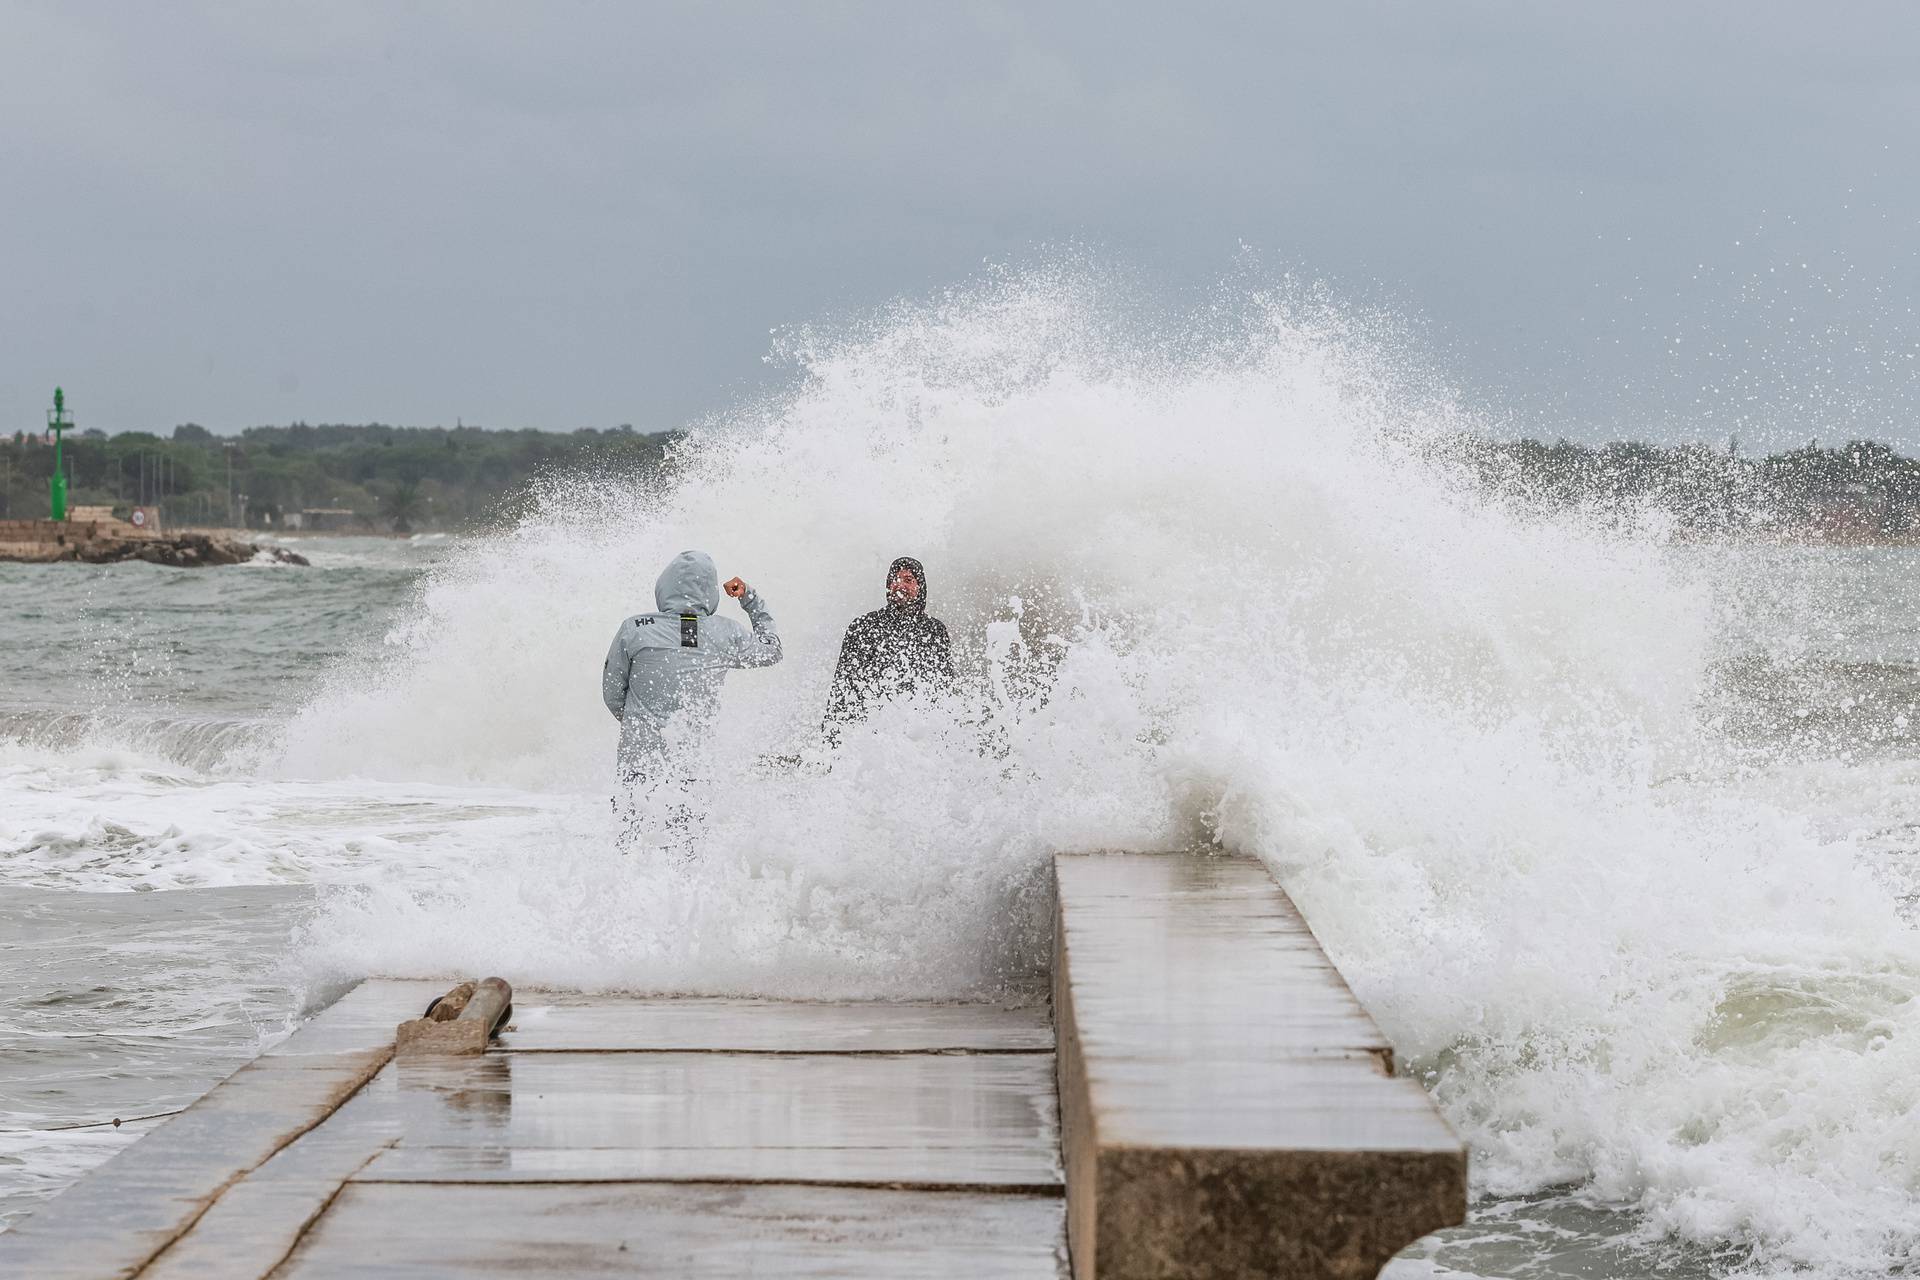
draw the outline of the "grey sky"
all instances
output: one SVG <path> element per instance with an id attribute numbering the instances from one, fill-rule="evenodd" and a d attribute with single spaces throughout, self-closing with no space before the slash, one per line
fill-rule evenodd
<path id="1" fill-rule="evenodd" d="M 1516 427 L 1550 434 L 1696 436 L 1766 445 L 1852 431 L 1919 447 L 1915 229 L 1920 217 L 1920 8 L 1905 3 L 1165 5 L 1033 4 L 93 4 L 0 0 L 0 411 L 20 426 L 38 422 L 55 381 L 68 385 L 83 426 L 161 429 L 191 419 L 221 430 L 293 420 L 549 426 L 669 426 L 762 385 L 769 328 L 926 292 L 1069 241 L 1169 291 L 1200 290 L 1232 271 L 1241 245 L 1418 314 L 1447 369 Z"/>

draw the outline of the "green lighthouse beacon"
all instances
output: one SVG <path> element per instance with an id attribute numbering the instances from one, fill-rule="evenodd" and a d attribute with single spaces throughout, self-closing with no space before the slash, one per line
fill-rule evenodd
<path id="1" fill-rule="evenodd" d="M 55 450 L 50 485 L 51 520 L 62 521 L 67 520 L 67 478 L 63 467 L 62 432 L 73 425 L 71 414 L 65 408 L 63 388 L 56 387 L 53 408 L 48 415 L 48 428 L 54 439 Z"/>

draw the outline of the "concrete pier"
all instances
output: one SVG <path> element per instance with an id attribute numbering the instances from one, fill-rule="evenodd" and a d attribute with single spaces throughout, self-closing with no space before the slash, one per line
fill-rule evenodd
<path id="1" fill-rule="evenodd" d="M 485 1055 L 393 1060 L 395 1024 L 418 1015 L 446 983 L 369 981 L 160 1128 L 0 1236 L 0 1275 L 52 1280 L 306 1280 L 333 1276 L 458 1277 L 480 1274 L 651 1276 L 1059 1277 L 1066 1257 L 1051 1030 L 1045 1005 L 857 1004 L 583 997 L 517 992 L 513 1024 Z"/>
<path id="2" fill-rule="evenodd" d="M 327 1277 L 601 1276 L 1062 1277 L 1366 1276 L 1418 1234 L 1461 1219 L 1466 1157 L 1417 1084 L 1390 1074 L 1391 1051 L 1273 881 L 1254 862 L 1187 856 L 1095 855 L 1059 858 L 1054 1005 L 788 1002 L 514 992 L 512 1022 L 481 1054 L 394 1058 L 395 1026 L 418 1016 L 446 983 L 368 981 L 151 1134 L 0 1236 L 0 1275 L 48 1280 L 320 1280 Z"/>
<path id="3" fill-rule="evenodd" d="M 1076 1280 L 1282 1276 L 1364 1280 L 1418 1236 L 1465 1219 L 1467 1154 L 1417 1082 L 1393 1075 L 1392 1050 L 1268 871 L 1251 859 L 1145 854 L 1106 854 L 1057 858 L 1054 988 L 1073 1270 Z"/>

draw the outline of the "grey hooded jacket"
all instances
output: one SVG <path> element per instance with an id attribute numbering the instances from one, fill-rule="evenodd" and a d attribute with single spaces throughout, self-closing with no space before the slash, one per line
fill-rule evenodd
<path id="1" fill-rule="evenodd" d="M 750 633 L 733 620 L 714 616 L 722 599 L 713 560 L 704 552 L 684 551 L 660 575 L 655 588 L 657 612 L 630 617 L 621 624 L 607 656 L 603 674 L 603 701 L 622 726 L 618 759 L 622 777 L 630 780 L 650 770 L 649 758 L 664 765 L 663 727 L 677 715 L 693 734 L 715 714 L 721 683 L 729 669 L 770 666 L 782 660 L 782 645 L 773 620 L 756 591 L 749 590 L 741 601 L 753 625 Z"/>

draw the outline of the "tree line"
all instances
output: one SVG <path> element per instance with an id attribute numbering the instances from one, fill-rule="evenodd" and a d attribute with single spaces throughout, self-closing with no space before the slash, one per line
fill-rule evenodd
<path id="1" fill-rule="evenodd" d="M 72 506 L 158 507 L 167 524 L 287 529 L 290 517 L 323 509 L 322 527 L 367 531 L 466 530 L 483 525 L 542 472 L 582 467 L 656 470 L 666 463 L 677 432 L 636 433 L 631 427 L 567 432 L 320 424 L 255 427 L 225 438 L 189 422 L 165 437 L 149 432 L 70 432 L 65 447 Z M 1699 536 L 1761 536 L 1844 541 L 1920 539 L 1920 462 L 1872 440 L 1805 447 L 1764 456 L 1744 456 L 1734 442 L 1723 448 L 1622 442 L 1595 444 L 1451 437 L 1434 449 L 1493 492 L 1552 507 L 1581 507 L 1612 514 L 1665 513 L 1682 531 Z M 0 518 L 44 518 L 53 450 L 38 436 L 0 437 Z"/>
<path id="2" fill-rule="evenodd" d="M 139 430 L 108 435 L 97 430 L 66 433 L 64 448 L 71 506 L 105 506 L 125 515 L 135 506 L 158 508 L 167 526 L 202 525 L 247 528 L 319 527 L 357 531 L 465 530 L 483 524 L 542 472 L 585 465 L 653 469 L 661 466 L 678 432 L 637 433 L 630 427 L 566 432 L 300 423 L 249 428 L 236 436 L 217 436 L 196 423 L 176 426 L 169 437 Z M 54 451 L 41 435 L 0 436 L 0 518 L 45 518 Z"/>
<path id="3" fill-rule="evenodd" d="M 1694 444 L 1662 446 L 1630 441 L 1593 446 L 1562 440 L 1552 444 L 1533 439 L 1511 441 L 1459 438 L 1449 442 L 1446 453 L 1465 464 L 1488 490 L 1552 507 L 1578 507 L 1610 515 L 1662 514 L 1681 532 L 1700 537 L 1761 537 L 1823 541 L 1903 541 L 1920 539 L 1920 460 L 1905 457 L 1883 443 L 1861 440 L 1830 447 L 1811 442 L 1802 448 L 1761 456 L 1744 456 L 1734 440 L 1723 449 Z"/>

